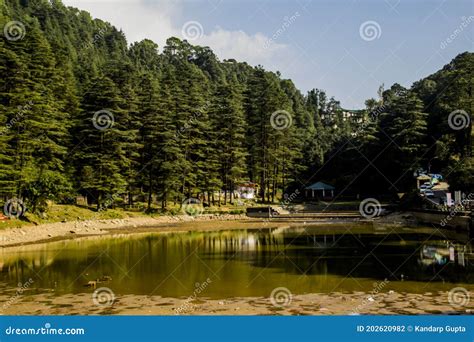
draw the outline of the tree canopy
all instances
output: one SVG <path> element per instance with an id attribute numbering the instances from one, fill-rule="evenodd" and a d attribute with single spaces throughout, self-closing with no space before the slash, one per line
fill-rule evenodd
<path id="1" fill-rule="evenodd" d="M 79 194 L 86 196 L 100 209 L 108 206 L 110 197 L 115 204 L 140 198 L 152 209 L 153 203 L 166 210 L 169 202 L 180 203 L 187 198 L 198 197 L 209 203 L 222 203 L 214 194 L 223 192 L 223 202 L 233 201 L 232 194 L 240 182 L 258 183 L 260 201 L 275 201 L 290 189 L 301 188 L 323 178 L 348 194 L 380 193 L 392 194 L 414 188 L 413 172 L 421 167 L 444 173 L 454 188 L 470 192 L 474 191 L 472 144 L 473 80 L 474 54 L 466 52 L 458 56 L 441 70 L 415 83 L 408 90 L 397 84 L 386 90 L 381 88 L 378 98 L 367 100 L 365 109 L 344 110 L 338 101 L 317 88 L 303 95 L 291 81 L 276 73 L 231 59 L 220 61 L 209 47 L 193 46 L 188 42 L 172 36 L 162 48 L 148 39 L 128 45 L 123 33 L 110 24 L 91 17 L 89 13 L 64 5 L 58 0 L 7 0 L 0 5 L 0 27 L 17 23 L 17 37 L 2 36 L 0 40 L 0 190 L 2 197 L 19 197 L 28 201 L 35 210 L 44 207 L 45 200 L 69 201 Z"/>

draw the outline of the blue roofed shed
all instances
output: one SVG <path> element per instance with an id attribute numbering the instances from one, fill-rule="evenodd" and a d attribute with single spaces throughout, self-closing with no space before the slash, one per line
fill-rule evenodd
<path id="1" fill-rule="evenodd" d="M 307 198 L 328 197 L 334 197 L 334 195 L 335 187 L 332 186 L 328 184 L 321 182 L 317 182 L 305 188 L 306 196 Z"/>

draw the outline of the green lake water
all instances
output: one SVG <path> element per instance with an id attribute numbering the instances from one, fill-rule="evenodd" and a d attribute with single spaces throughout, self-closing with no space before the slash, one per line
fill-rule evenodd
<path id="1" fill-rule="evenodd" d="M 0 282 L 4 291 L 14 288 L 31 278 L 33 282 L 29 290 L 35 293 L 77 293 L 90 291 L 84 285 L 93 280 L 104 279 L 96 285 L 110 287 L 116 294 L 159 295 L 166 297 L 183 297 L 191 295 L 195 289 L 210 281 L 202 291 L 201 296 L 211 298 L 222 298 L 252 296 L 268 296 L 275 287 L 287 287 L 293 294 L 366 291 L 394 291 L 417 293 L 447 291 L 457 285 L 474 291 L 474 275 L 472 247 L 466 235 L 431 229 L 376 229 L 371 227 L 355 228 L 344 226 L 305 226 L 295 228 L 231 230 L 226 231 L 123 235 L 73 240 L 8 249 L 0 252 Z"/>

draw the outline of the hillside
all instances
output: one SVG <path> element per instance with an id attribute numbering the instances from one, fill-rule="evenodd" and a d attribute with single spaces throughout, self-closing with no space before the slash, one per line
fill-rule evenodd
<path id="1" fill-rule="evenodd" d="M 232 194 L 240 182 L 258 183 L 260 199 L 271 202 L 280 200 L 282 196 L 318 180 L 331 182 L 346 195 L 363 194 L 391 195 L 411 189 L 414 185 L 411 178 L 414 170 L 432 165 L 433 171 L 444 172 L 453 186 L 464 191 L 474 191 L 472 147 L 473 78 L 474 54 L 467 52 L 458 56 L 440 71 L 414 83 L 410 90 L 396 84 L 387 90 L 381 89 L 380 98 L 367 100 L 367 108 L 348 117 L 338 101 L 317 88 L 303 95 L 291 80 L 283 79 L 280 74 L 233 60 L 220 61 L 210 48 L 193 45 L 172 36 L 162 48 L 150 40 L 128 43 L 122 31 L 84 11 L 65 6 L 58 0 L 49 1 L 7 0 L 0 9 L 0 23 L 4 33 L 0 41 L 0 191 L 3 198 L 21 197 L 32 212 L 46 210 L 46 200 L 73 204 L 77 195 L 85 196 L 100 209 L 141 201 L 147 203 L 148 209 L 166 209 L 169 204 L 196 197 L 211 205 L 233 201 Z M 448 120 L 456 110 L 456 117 L 466 120 L 454 129 Z"/>

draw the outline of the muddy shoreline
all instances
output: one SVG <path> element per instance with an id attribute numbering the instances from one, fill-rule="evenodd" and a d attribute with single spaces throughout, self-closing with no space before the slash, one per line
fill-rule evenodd
<path id="1" fill-rule="evenodd" d="M 209 222 L 245 221 L 247 218 L 241 215 L 203 215 L 198 217 L 180 216 L 138 217 L 134 217 L 121 219 L 76 221 L 60 222 L 27 226 L 19 228 L 7 228 L 0 231 L 0 247 L 4 248 L 11 247 L 73 239 L 95 236 L 104 236 L 114 234 L 166 231 L 174 229 L 179 231 L 181 226 L 185 226 L 190 223 Z"/>
<path id="2" fill-rule="evenodd" d="M 268 297 L 239 297 L 218 299 L 202 296 L 171 298 L 153 294 L 147 295 L 139 295 L 123 293 L 113 293 L 108 304 L 94 302 L 94 293 L 107 283 L 95 287 L 85 288 L 78 293 L 58 294 L 54 288 L 44 289 L 26 288 L 20 291 L 5 284 L 0 284 L 0 314 L 7 315 L 406 315 L 429 314 L 474 314 L 474 305 L 468 301 L 467 305 L 456 307 L 449 302 L 449 295 L 447 291 L 438 291 L 419 293 L 399 292 L 395 289 L 378 293 L 357 291 L 345 292 L 291 294 L 282 304 L 275 304 L 269 292 Z M 10 229 L 0 231 L 1 247 L 10 252 L 15 247 L 71 239 L 93 239 L 111 235 L 186 232 L 198 232 L 237 229 L 270 229 L 277 228 L 318 226 L 318 230 L 336 231 L 344 228 L 347 223 L 359 223 L 361 227 L 353 227 L 354 234 L 365 225 L 374 223 L 356 219 L 343 219 L 339 218 L 307 221 L 299 220 L 271 220 L 250 218 L 239 215 L 204 215 L 197 217 L 145 217 L 109 220 L 97 220 L 57 223 Z M 402 220 L 397 222 L 397 216 L 377 221 L 380 229 L 381 225 L 405 227 L 406 222 Z M 474 298 L 474 290 L 467 290 L 469 298 Z"/>
<path id="3" fill-rule="evenodd" d="M 202 215 L 193 217 L 182 215 L 184 216 L 137 217 L 121 219 L 76 221 L 61 222 L 27 226 L 19 228 L 7 228 L 0 231 L 0 248 L 6 248 L 22 246 L 97 236 L 104 236 L 118 234 L 152 233 L 167 232 L 202 231 L 211 231 L 254 228 L 254 229 L 287 227 L 292 226 L 328 224 L 363 222 L 362 220 L 350 218 L 316 219 L 308 220 L 279 220 L 251 218 L 244 215 Z"/>
<path id="4" fill-rule="evenodd" d="M 0 295 L 0 300 L 9 305 L 4 305 L 0 309 L 1 314 L 8 315 L 181 315 L 407 315 L 430 314 L 474 314 L 474 307 L 469 305 L 462 307 L 456 307 L 449 303 L 448 294 L 444 292 L 418 294 L 390 292 L 382 293 L 375 296 L 362 292 L 345 293 L 339 292 L 334 292 L 330 294 L 309 294 L 293 295 L 282 303 L 274 303 L 270 297 L 241 297 L 225 299 L 193 298 L 170 298 L 158 296 L 140 295 L 123 295 L 115 294 L 102 304 L 94 301 L 91 289 L 90 293 L 70 294 L 59 296 L 53 293 L 39 294 L 29 294 L 12 301 L 12 297 L 5 294 Z"/>

